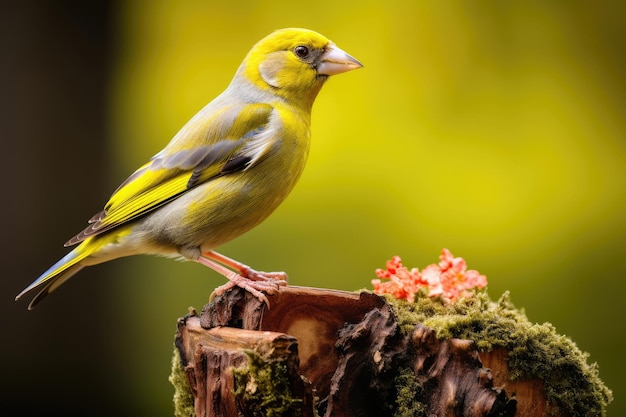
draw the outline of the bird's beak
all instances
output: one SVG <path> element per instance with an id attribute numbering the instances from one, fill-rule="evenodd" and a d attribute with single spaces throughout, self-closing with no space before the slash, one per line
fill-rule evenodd
<path id="1" fill-rule="evenodd" d="M 363 67 L 363 65 L 357 60 L 342 50 L 331 43 L 321 57 L 321 61 L 317 69 L 317 73 L 321 75 L 335 75 Z"/>

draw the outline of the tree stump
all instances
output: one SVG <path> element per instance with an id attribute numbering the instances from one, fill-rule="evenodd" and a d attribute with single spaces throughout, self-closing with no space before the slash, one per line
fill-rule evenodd
<path id="1" fill-rule="evenodd" d="M 393 307 L 383 297 L 367 292 L 355 293 L 332 290 L 287 286 L 269 297 L 269 307 L 243 290 L 235 288 L 206 305 L 199 316 L 194 312 L 179 320 L 175 346 L 178 354 L 175 361 L 185 383 L 175 384 L 178 396 L 186 389 L 190 390 L 192 403 L 177 411 L 177 416 L 193 414 L 199 417 L 276 416 L 326 416 L 330 417 L 375 416 L 550 416 L 568 415 L 553 406 L 547 414 L 543 382 L 535 378 L 511 380 L 507 350 L 499 349 L 480 353 L 474 341 L 451 337 L 439 338 L 434 330 L 420 323 L 401 328 Z"/>

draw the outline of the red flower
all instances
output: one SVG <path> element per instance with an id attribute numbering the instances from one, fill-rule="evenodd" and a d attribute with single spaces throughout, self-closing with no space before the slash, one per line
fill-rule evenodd
<path id="1" fill-rule="evenodd" d="M 421 273 L 416 267 L 410 270 L 402 264 L 400 256 L 395 256 L 386 263 L 386 270 L 376 269 L 377 279 L 371 280 L 376 294 L 391 294 L 400 299 L 405 299 L 410 302 L 414 302 L 415 294 L 422 289 L 425 289 L 430 297 L 440 297 L 447 301 L 453 301 L 462 296 L 466 297 L 472 294 L 471 290 L 485 287 L 487 283 L 486 277 L 473 270 L 468 270 L 465 260 L 459 256 L 455 258 L 449 250 L 444 248 L 441 254 L 439 263 L 428 265 Z"/>

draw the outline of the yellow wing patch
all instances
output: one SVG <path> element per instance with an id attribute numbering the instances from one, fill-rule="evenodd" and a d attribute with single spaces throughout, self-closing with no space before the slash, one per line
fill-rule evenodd
<path id="1" fill-rule="evenodd" d="M 246 165 L 239 165 L 237 161 L 252 161 L 265 151 L 269 135 L 265 131 L 273 108 L 267 104 L 244 104 L 237 106 L 231 106 L 218 112 L 219 117 L 192 121 L 182 129 L 177 136 L 185 135 L 195 147 L 183 149 L 169 146 L 132 174 L 113 194 L 102 212 L 97 214 L 91 219 L 88 227 L 67 242 L 66 246 L 74 245 L 90 237 L 104 232 L 141 216 L 165 204 L 190 189 L 217 176 L 239 169 L 244 169 Z"/>

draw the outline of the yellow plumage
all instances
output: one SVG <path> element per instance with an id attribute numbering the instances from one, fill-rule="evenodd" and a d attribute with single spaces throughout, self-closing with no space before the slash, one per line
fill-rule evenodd
<path id="1" fill-rule="evenodd" d="M 84 267 L 135 254 L 150 254 L 182 258 L 197 261 L 221 273 L 232 282 L 217 289 L 222 292 L 236 284 L 263 298 L 261 291 L 275 291 L 286 276 L 281 273 L 261 273 L 215 252 L 214 248 L 244 233 L 264 220 L 287 196 L 299 178 L 307 159 L 310 139 L 310 111 L 314 100 L 328 76 L 362 67 L 359 63 L 320 34 L 304 29 L 284 29 L 275 32 L 258 42 L 247 55 L 227 89 L 192 118 L 177 134 L 166 147 L 124 181 L 112 195 L 102 211 L 91 218 L 87 228 L 67 242 L 66 246 L 78 245 L 18 295 L 16 299 L 35 288 L 42 288 L 28 307 L 32 308 L 44 297 Z"/>

